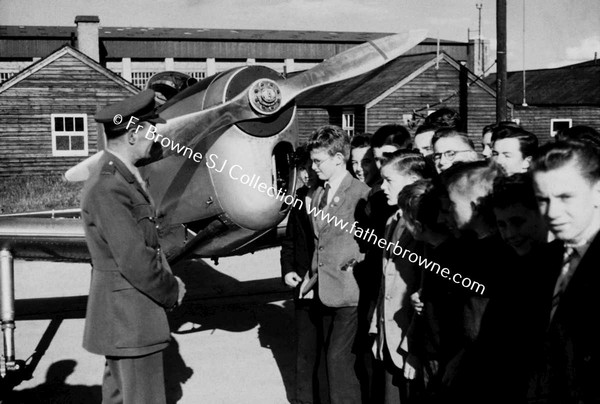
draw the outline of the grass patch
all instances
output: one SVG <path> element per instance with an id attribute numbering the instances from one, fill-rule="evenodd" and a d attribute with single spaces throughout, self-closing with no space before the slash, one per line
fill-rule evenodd
<path id="1" fill-rule="evenodd" d="M 49 175 L 47 176 L 16 176 L 4 178 L 0 178 L 0 213 L 18 213 L 35 211 L 54 210 L 80 207 L 81 193 L 83 186 L 83 182 L 72 183 L 68 182 L 60 175 Z"/>

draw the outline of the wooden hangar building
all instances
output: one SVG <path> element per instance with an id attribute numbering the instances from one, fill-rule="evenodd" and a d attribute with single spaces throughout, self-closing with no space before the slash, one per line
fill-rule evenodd
<path id="1" fill-rule="evenodd" d="M 309 68 L 334 55 L 364 42 L 387 35 L 383 33 L 201 29 L 122 27 L 102 27 L 97 16 L 77 16 L 73 27 L 31 26 L 0 26 L 0 166 L 0 176 L 60 173 L 97 150 L 98 128 L 93 117 L 99 109 L 139 91 L 153 74 L 167 70 L 181 71 L 198 79 L 235 67 L 254 64 L 265 65 L 283 74 L 289 74 Z M 329 88 L 332 92 L 329 97 L 321 97 L 323 89 L 308 93 L 297 101 L 302 139 L 317 125 L 328 122 L 342 126 L 350 133 L 373 130 L 379 125 L 387 123 L 406 123 L 415 111 L 425 115 L 430 105 L 459 107 L 457 92 L 460 84 L 476 83 L 468 87 L 467 94 L 473 102 L 468 104 L 469 130 L 475 137 L 476 125 L 494 121 L 494 93 L 471 73 L 480 57 L 475 41 L 462 42 L 427 39 L 403 56 L 374 72 Z"/>
<path id="2" fill-rule="evenodd" d="M 509 72 L 507 76 L 507 98 L 514 102 L 513 118 L 526 128 L 537 135 L 541 142 L 545 142 L 551 139 L 558 130 L 578 125 L 586 125 L 600 131 L 600 61 L 595 59 L 587 62 L 549 69 L 526 70 L 525 75 L 525 92 L 523 82 L 523 71 L 517 71 Z M 495 87 L 496 83 L 496 75 L 491 75 L 485 80 Z"/>

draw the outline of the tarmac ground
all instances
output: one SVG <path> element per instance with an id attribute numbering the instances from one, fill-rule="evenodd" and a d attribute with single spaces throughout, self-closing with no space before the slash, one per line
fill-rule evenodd
<path id="1" fill-rule="evenodd" d="M 183 305 L 170 316 L 173 342 L 165 352 L 165 374 L 168 403 L 190 404 L 207 403 L 288 403 L 294 380 L 293 304 L 289 299 L 292 295 L 280 282 L 279 247 L 237 257 L 221 258 L 218 265 L 209 260 L 193 260 L 182 263 L 173 269 L 185 281 L 188 291 Z M 15 340 L 17 359 L 27 360 L 27 370 L 32 372 L 32 378 L 21 383 L 10 393 L 6 393 L 1 403 L 100 403 L 104 358 L 87 352 L 81 347 L 85 312 L 85 295 L 89 292 L 90 264 L 75 264 L 21 261 L 15 260 L 16 327 Z"/>

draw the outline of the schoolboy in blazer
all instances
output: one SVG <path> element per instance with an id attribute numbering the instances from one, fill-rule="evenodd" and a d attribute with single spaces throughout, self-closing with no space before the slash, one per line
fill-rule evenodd
<path id="1" fill-rule="evenodd" d="M 547 330 L 544 337 L 544 350 L 542 371 L 546 372 L 545 377 L 538 374 L 535 398 L 545 403 L 584 404 L 600 402 L 600 389 L 597 384 L 600 379 L 600 328 L 598 323 L 600 302 L 597 289 L 600 282 L 600 272 L 598 266 L 600 255 L 600 150 L 583 143 L 570 141 L 544 145 L 532 163 L 532 175 L 539 208 L 551 231 L 562 244 L 564 253 L 562 259 L 556 259 L 553 267 L 548 268 L 549 273 L 555 274 L 556 281 L 548 287 L 546 310 L 540 313 L 547 318 Z"/>
<path id="2" fill-rule="evenodd" d="M 354 271 L 355 263 L 360 263 L 364 258 L 354 231 L 360 212 L 364 207 L 369 190 L 368 186 L 351 176 L 346 167 L 350 152 L 350 139 L 338 126 L 323 126 L 314 132 L 308 144 L 313 169 L 324 183 L 310 192 L 307 207 L 311 215 L 315 241 L 315 251 L 312 262 L 311 275 L 317 275 L 316 291 L 321 304 L 320 308 L 326 346 L 326 360 L 328 372 L 331 404 L 349 404 L 362 402 L 359 375 L 361 367 L 354 349 L 358 325 L 357 307 L 359 299 L 359 288 Z"/>

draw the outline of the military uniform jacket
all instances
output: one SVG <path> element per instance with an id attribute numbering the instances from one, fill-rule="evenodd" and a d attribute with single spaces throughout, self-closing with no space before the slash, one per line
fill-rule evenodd
<path id="1" fill-rule="evenodd" d="M 361 216 L 360 212 L 364 209 L 370 188 L 350 175 L 346 173 L 332 200 L 323 210 L 323 214 L 328 215 L 331 220 L 321 220 L 321 215 L 310 214 L 315 238 L 315 249 L 312 262 L 312 273 L 318 273 L 318 293 L 320 301 L 327 307 L 338 307 L 357 306 L 359 298 L 359 288 L 354 272 L 342 270 L 344 266 L 354 259 L 358 262 L 364 261 L 364 253 L 360 251 L 359 241 L 355 235 L 356 229 L 351 231 L 353 223 Z M 324 192 L 323 185 L 309 192 L 307 208 L 317 207 Z"/>
<path id="2" fill-rule="evenodd" d="M 83 346 L 90 352 L 107 356 L 137 356 L 149 354 L 164 349 L 170 340 L 170 332 L 165 309 L 175 306 L 178 296 L 178 285 L 160 250 L 154 211 L 148 196 L 134 176 L 120 159 L 110 153 L 105 153 L 100 163 L 101 171 L 87 181 L 83 191 L 82 210 L 86 238 L 93 265 L 90 291 L 87 306 Z"/>

